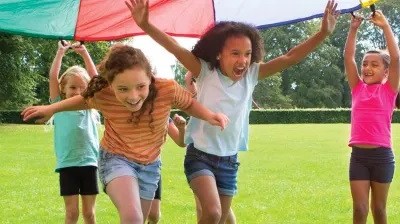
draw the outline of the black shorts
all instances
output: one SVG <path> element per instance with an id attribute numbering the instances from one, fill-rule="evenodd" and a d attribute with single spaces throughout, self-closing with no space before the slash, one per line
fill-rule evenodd
<path id="1" fill-rule="evenodd" d="M 350 160 L 349 175 L 350 181 L 357 180 L 367 180 L 374 181 L 380 183 L 391 183 L 393 178 L 395 166 L 395 161 L 393 152 L 390 148 L 382 147 L 370 149 L 359 148 L 357 147 L 352 147 L 351 159 Z"/>
<path id="2" fill-rule="evenodd" d="M 161 178 L 162 180 L 161 175 L 159 180 L 157 190 L 156 188 L 154 199 L 161 200 L 161 193 L 162 183 Z"/>
<path id="3" fill-rule="evenodd" d="M 59 171 L 60 195 L 62 196 L 79 195 L 77 194 L 84 195 L 94 195 L 99 193 L 98 182 L 98 176 L 97 167 L 91 166 L 84 166 L 82 167 L 71 167 L 61 168 Z"/>

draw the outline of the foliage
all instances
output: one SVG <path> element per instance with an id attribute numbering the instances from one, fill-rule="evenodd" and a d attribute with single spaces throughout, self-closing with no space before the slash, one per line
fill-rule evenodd
<path id="1" fill-rule="evenodd" d="M 44 39 L 17 36 L 2 34 L 0 36 L 0 56 L 2 59 L 0 62 L 0 78 L 2 82 L 0 90 L 0 98 L 5 100 L 0 101 L 0 109 L 19 109 L 26 105 L 33 104 L 48 104 L 48 72 L 57 49 L 57 41 Z M 110 43 L 104 42 L 99 42 L 95 43 L 88 43 L 86 46 L 95 63 L 98 63 L 108 49 Z M 69 53 L 63 58 L 62 72 L 68 67 L 77 64 L 85 64 L 78 54 Z"/>

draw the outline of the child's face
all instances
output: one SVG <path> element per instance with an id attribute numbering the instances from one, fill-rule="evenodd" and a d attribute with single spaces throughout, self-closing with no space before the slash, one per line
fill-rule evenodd
<path id="1" fill-rule="evenodd" d="M 121 73 L 117 74 L 111 84 L 113 90 L 118 101 L 119 101 L 129 110 L 133 112 L 139 111 L 143 104 L 149 93 L 149 88 L 151 81 L 144 69 L 137 67 L 133 67 L 135 68 L 125 70 Z"/>
<path id="2" fill-rule="evenodd" d="M 226 40 L 221 52 L 218 56 L 219 60 L 220 68 L 223 74 L 230 78 L 233 81 L 238 81 L 243 77 L 247 70 L 249 66 L 251 59 L 252 47 L 251 40 L 245 36 L 241 36 L 237 37 L 233 36 Z"/>
<path id="3" fill-rule="evenodd" d="M 63 93 L 64 93 L 66 98 L 69 98 L 74 96 L 79 95 L 85 90 L 88 84 L 86 80 L 85 80 L 81 77 L 76 75 L 72 75 L 68 77 L 64 77 L 68 80 L 66 80 L 66 85 L 64 86 Z"/>
<path id="4" fill-rule="evenodd" d="M 364 57 L 362 62 L 361 73 L 362 80 L 367 84 L 377 84 L 381 83 L 386 79 L 388 70 L 385 67 L 382 57 L 379 54 L 375 53 L 367 53 Z"/>

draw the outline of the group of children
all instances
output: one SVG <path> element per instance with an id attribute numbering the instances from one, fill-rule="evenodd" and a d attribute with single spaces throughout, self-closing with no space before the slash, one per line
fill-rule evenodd
<path id="1" fill-rule="evenodd" d="M 185 83 L 190 86 L 196 81 L 197 91 L 188 91 L 173 80 L 161 79 L 154 76 L 150 64 L 141 51 L 126 45 L 114 44 L 96 70 L 84 45 L 60 45 L 50 71 L 50 93 L 51 105 L 27 107 L 22 113 L 25 121 L 39 116 L 39 121 L 45 121 L 54 115 L 57 170 L 60 174 L 60 187 L 66 209 L 66 223 L 76 223 L 79 213 L 79 193 L 82 197 L 84 223 L 95 223 L 94 207 L 97 190 L 97 134 L 91 108 L 102 112 L 105 130 L 99 146 L 98 174 L 105 191 L 117 209 L 121 223 L 144 223 L 147 218 L 150 223 L 158 223 L 160 194 L 155 198 L 156 189 L 161 190 L 160 164 L 160 152 L 168 133 L 178 146 L 187 146 L 184 162 L 184 169 L 187 180 L 196 198 L 198 223 L 236 223 L 231 207 L 232 199 L 237 191 L 237 176 L 239 165 L 237 154 L 240 149 L 247 149 L 249 117 L 254 89 L 258 81 L 300 62 L 333 32 L 339 14 L 334 0 L 328 1 L 319 31 L 283 55 L 264 62 L 262 39 L 256 28 L 239 22 L 220 22 L 206 32 L 191 51 L 180 46 L 176 41 L 149 22 L 149 4 L 147 0 L 131 0 L 126 3 L 136 24 L 151 37 L 176 57 L 188 71 Z M 399 86 L 399 50 L 388 22 L 382 12 L 378 11 L 368 19 L 383 31 L 388 47 L 389 55 L 379 51 L 366 52 L 359 74 L 354 58 L 357 29 L 362 21 L 361 16 L 352 18 L 345 50 L 345 67 L 352 96 L 352 111 L 351 136 L 349 144 L 352 148 L 350 167 L 350 182 L 353 199 L 353 223 L 366 223 L 371 191 L 371 210 L 376 223 L 386 223 L 385 209 L 389 186 L 394 173 L 394 160 L 391 143 L 391 119 Z M 83 57 L 88 72 L 78 67 L 70 68 L 57 80 L 62 58 L 69 46 Z M 192 117 L 187 124 L 180 116 L 169 119 L 172 107 L 181 109 Z M 75 135 L 74 141 L 65 142 L 67 136 Z M 87 72 L 92 77 L 88 83 Z"/>

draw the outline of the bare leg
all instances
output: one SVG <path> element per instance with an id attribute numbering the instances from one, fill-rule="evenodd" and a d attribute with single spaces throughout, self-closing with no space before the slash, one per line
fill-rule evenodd
<path id="1" fill-rule="evenodd" d="M 371 181 L 371 209 L 375 224 L 387 224 L 386 206 L 390 183 L 379 183 Z"/>
<path id="2" fill-rule="evenodd" d="M 200 224 L 216 224 L 220 222 L 222 212 L 221 209 L 221 205 L 217 189 L 215 180 L 213 176 L 200 176 L 193 179 L 190 183 L 191 188 L 199 200 L 201 206 L 202 212 L 200 219 L 198 222 Z"/>
<path id="3" fill-rule="evenodd" d="M 79 216 L 79 195 L 73 195 L 69 196 L 63 196 L 65 205 L 65 224 L 73 224 L 77 223 Z"/>
<path id="4" fill-rule="evenodd" d="M 225 224 L 227 220 L 228 216 L 230 212 L 230 208 L 232 200 L 232 197 L 230 196 L 220 195 L 220 199 L 222 212 L 221 219 L 219 223 L 221 224 Z"/>
<path id="5" fill-rule="evenodd" d="M 232 208 L 232 206 L 229 211 L 229 213 L 225 223 L 228 224 L 236 224 L 236 218 Z"/>
<path id="6" fill-rule="evenodd" d="M 142 212 L 137 179 L 130 176 L 124 176 L 113 179 L 107 186 L 106 189 L 107 193 L 117 209 L 119 214 L 121 224 L 143 224 L 144 221 Z"/>
<path id="7" fill-rule="evenodd" d="M 86 224 L 94 224 L 96 223 L 95 212 L 95 205 L 96 195 L 83 195 L 81 196 L 82 200 L 82 211 L 84 222 Z"/>
<path id="8" fill-rule="evenodd" d="M 364 224 L 366 223 L 369 210 L 369 199 L 370 181 L 364 180 L 358 180 L 356 181 L 350 181 L 351 192 L 353 200 L 353 224 Z"/>
<path id="9" fill-rule="evenodd" d="M 160 205 L 161 201 L 157 199 L 153 199 L 155 200 L 152 200 L 150 209 L 149 214 L 147 219 L 148 223 L 149 224 L 155 224 L 159 222 L 161 213 L 160 210 Z"/>

